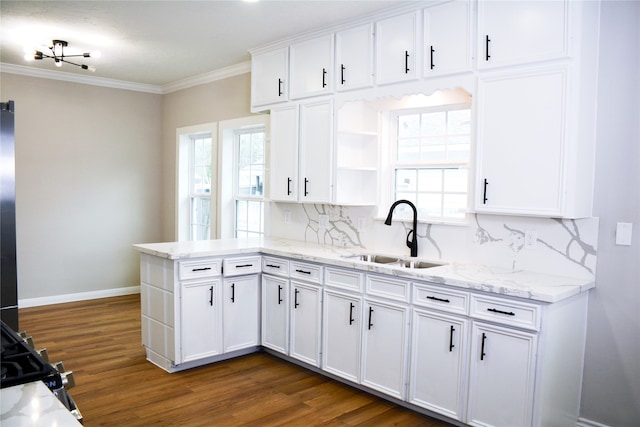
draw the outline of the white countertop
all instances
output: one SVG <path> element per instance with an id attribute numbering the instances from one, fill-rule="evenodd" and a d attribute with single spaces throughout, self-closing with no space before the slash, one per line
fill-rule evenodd
<path id="1" fill-rule="evenodd" d="M 38 427 L 46 426 L 55 427 L 82 426 L 71 413 L 53 394 L 41 380 L 29 383 L 0 389 L 1 406 L 0 425 L 4 427 L 25 427 L 29 426 Z"/>
<path id="2" fill-rule="evenodd" d="M 512 271 L 507 269 L 474 264 L 453 263 L 426 269 L 413 269 L 390 266 L 357 260 L 348 256 L 372 252 L 359 248 L 345 248 L 283 239 L 255 238 L 253 239 L 231 239 L 143 244 L 137 244 L 133 247 L 142 253 L 174 260 L 180 259 L 255 253 L 280 256 L 342 267 L 359 269 L 364 271 L 385 274 L 460 288 L 475 290 L 544 302 L 556 302 L 587 291 L 595 286 L 595 280 L 550 275 L 527 271 Z"/>

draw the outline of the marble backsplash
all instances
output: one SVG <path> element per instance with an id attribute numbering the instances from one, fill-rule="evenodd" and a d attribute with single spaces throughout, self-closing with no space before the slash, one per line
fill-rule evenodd
<path id="1" fill-rule="evenodd" d="M 584 278 L 595 278 L 597 241 L 598 237 L 598 218 L 588 218 L 576 220 L 472 214 L 465 225 L 418 224 L 418 257 L 435 261 L 448 262 L 476 263 L 519 271 L 523 270 L 565 276 Z M 273 237 L 320 243 L 334 246 L 363 248 L 376 253 L 410 255 L 405 242 L 412 223 L 394 220 L 392 226 L 385 226 L 383 218 L 374 218 L 376 211 L 373 207 L 350 207 L 321 204 L 270 203 L 271 224 L 267 234 Z M 321 215 L 326 215 L 326 227 L 321 227 Z M 533 236 L 525 245 L 525 232 Z M 285 215 L 291 217 L 289 223 L 285 222 Z"/>

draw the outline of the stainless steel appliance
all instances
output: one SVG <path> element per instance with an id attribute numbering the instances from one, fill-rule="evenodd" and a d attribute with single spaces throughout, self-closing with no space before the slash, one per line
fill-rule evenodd
<path id="1" fill-rule="evenodd" d="M 0 318 L 14 329 L 18 331 L 18 306 L 17 283 L 16 252 L 15 190 L 15 150 L 14 127 L 14 101 L 0 103 L 0 220 L 0 301 L 1 305 Z"/>
<path id="2" fill-rule="evenodd" d="M 0 354 L 0 388 L 24 384 L 36 381 L 42 381 L 58 399 L 75 417 L 78 421 L 82 422 L 82 416 L 70 394 L 66 391 L 75 385 L 74 377 L 72 372 L 66 372 L 61 362 L 54 365 L 49 363 L 46 359 L 46 351 L 36 351 L 33 347 L 31 337 L 22 336 L 13 330 L 4 322 L 0 322 L 0 339 L 1 343 Z"/>

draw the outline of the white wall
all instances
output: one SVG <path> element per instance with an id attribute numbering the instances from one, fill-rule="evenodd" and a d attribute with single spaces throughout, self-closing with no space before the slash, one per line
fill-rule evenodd
<path id="1" fill-rule="evenodd" d="M 596 176 L 594 211 L 600 220 L 596 289 L 591 294 L 589 311 L 587 344 L 581 414 L 586 419 L 616 427 L 637 426 L 640 422 L 640 129 L 640 1 L 603 1 L 601 11 L 601 30 L 597 133 Z M 615 229 L 618 222 L 633 222 L 633 246 L 615 246 Z"/>
<path id="2" fill-rule="evenodd" d="M 139 285 L 139 265 L 137 255 L 131 248 L 131 244 L 160 240 L 160 203 L 162 196 L 160 142 L 161 96 L 3 73 L 1 77 L 1 95 L 3 100 L 14 100 L 16 104 L 16 201 L 18 288 L 20 306 L 57 300 L 64 295 L 109 292 Z"/>

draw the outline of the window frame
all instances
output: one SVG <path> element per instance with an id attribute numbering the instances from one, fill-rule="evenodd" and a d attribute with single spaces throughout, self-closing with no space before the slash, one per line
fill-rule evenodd
<path id="1" fill-rule="evenodd" d="M 245 233 L 253 233 L 254 237 L 265 236 L 265 209 L 266 179 L 268 168 L 267 162 L 268 152 L 268 141 L 267 126 L 262 124 L 251 126 L 247 126 L 233 130 L 233 196 L 234 218 L 233 222 L 234 226 L 234 237 L 238 238 L 238 233 L 241 231 Z M 240 139 L 241 135 L 257 133 L 256 131 L 260 132 L 264 134 L 263 155 L 262 172 L 263 170 L 262 191 L 261 195 L 243 194 L 241 195 L 239 190 L 240 156 L 239 152 Z M 238 220 L 239 215 L 238 206 L 240 202 L 253 203 L 258 203 L 260 207 L 260 224 L 259 231 L 255 231 L 247 229 L 240 230 Z"/>
<path id="2" fill-rule="evenodd" d="M 436 170 L 455 169 L 465 169 L 467 174 L 466 181 L 466 205 L 463 217 L 439 216 L 419 216 L 418 222 L 457 225 L 464 225 L 468 223 L 468 217 L 472 195 L 472 178 L 473 173 L 472 166 L 474 150 L 473 123 L 473 112 L 471 103 L 456 103 L 454 104 L 447 104 L 391 110 L 386 112 L 388 145 L 387 150 L 389 161 L 382 170 L 385 178 L 381 182 L 387 182 L 382 197 L 382 205 L 379 213 L 381 217 L 388 213 L 384 209 L 396 200 L 396 171 L 402 169 L 413 169 L 417 170 L 432 169 Z M 451 160 L 415 161 L 398 161 L 398 120 L 400 116 L 438 112 L 458 111 L 459 110 L 469 110 L 470 117 L 469 138 L 469 155 L 467 161 Z M 413 218 L 402 214 L 401 210 L 394 214 L 394 218 L 403 221 L 411 220 Z M 445 194 L 463 194 L 443 191 L 439 193 L 443 199 Z M 441 213 L 444 209 L 444 205 L 441 205 Z"/>

